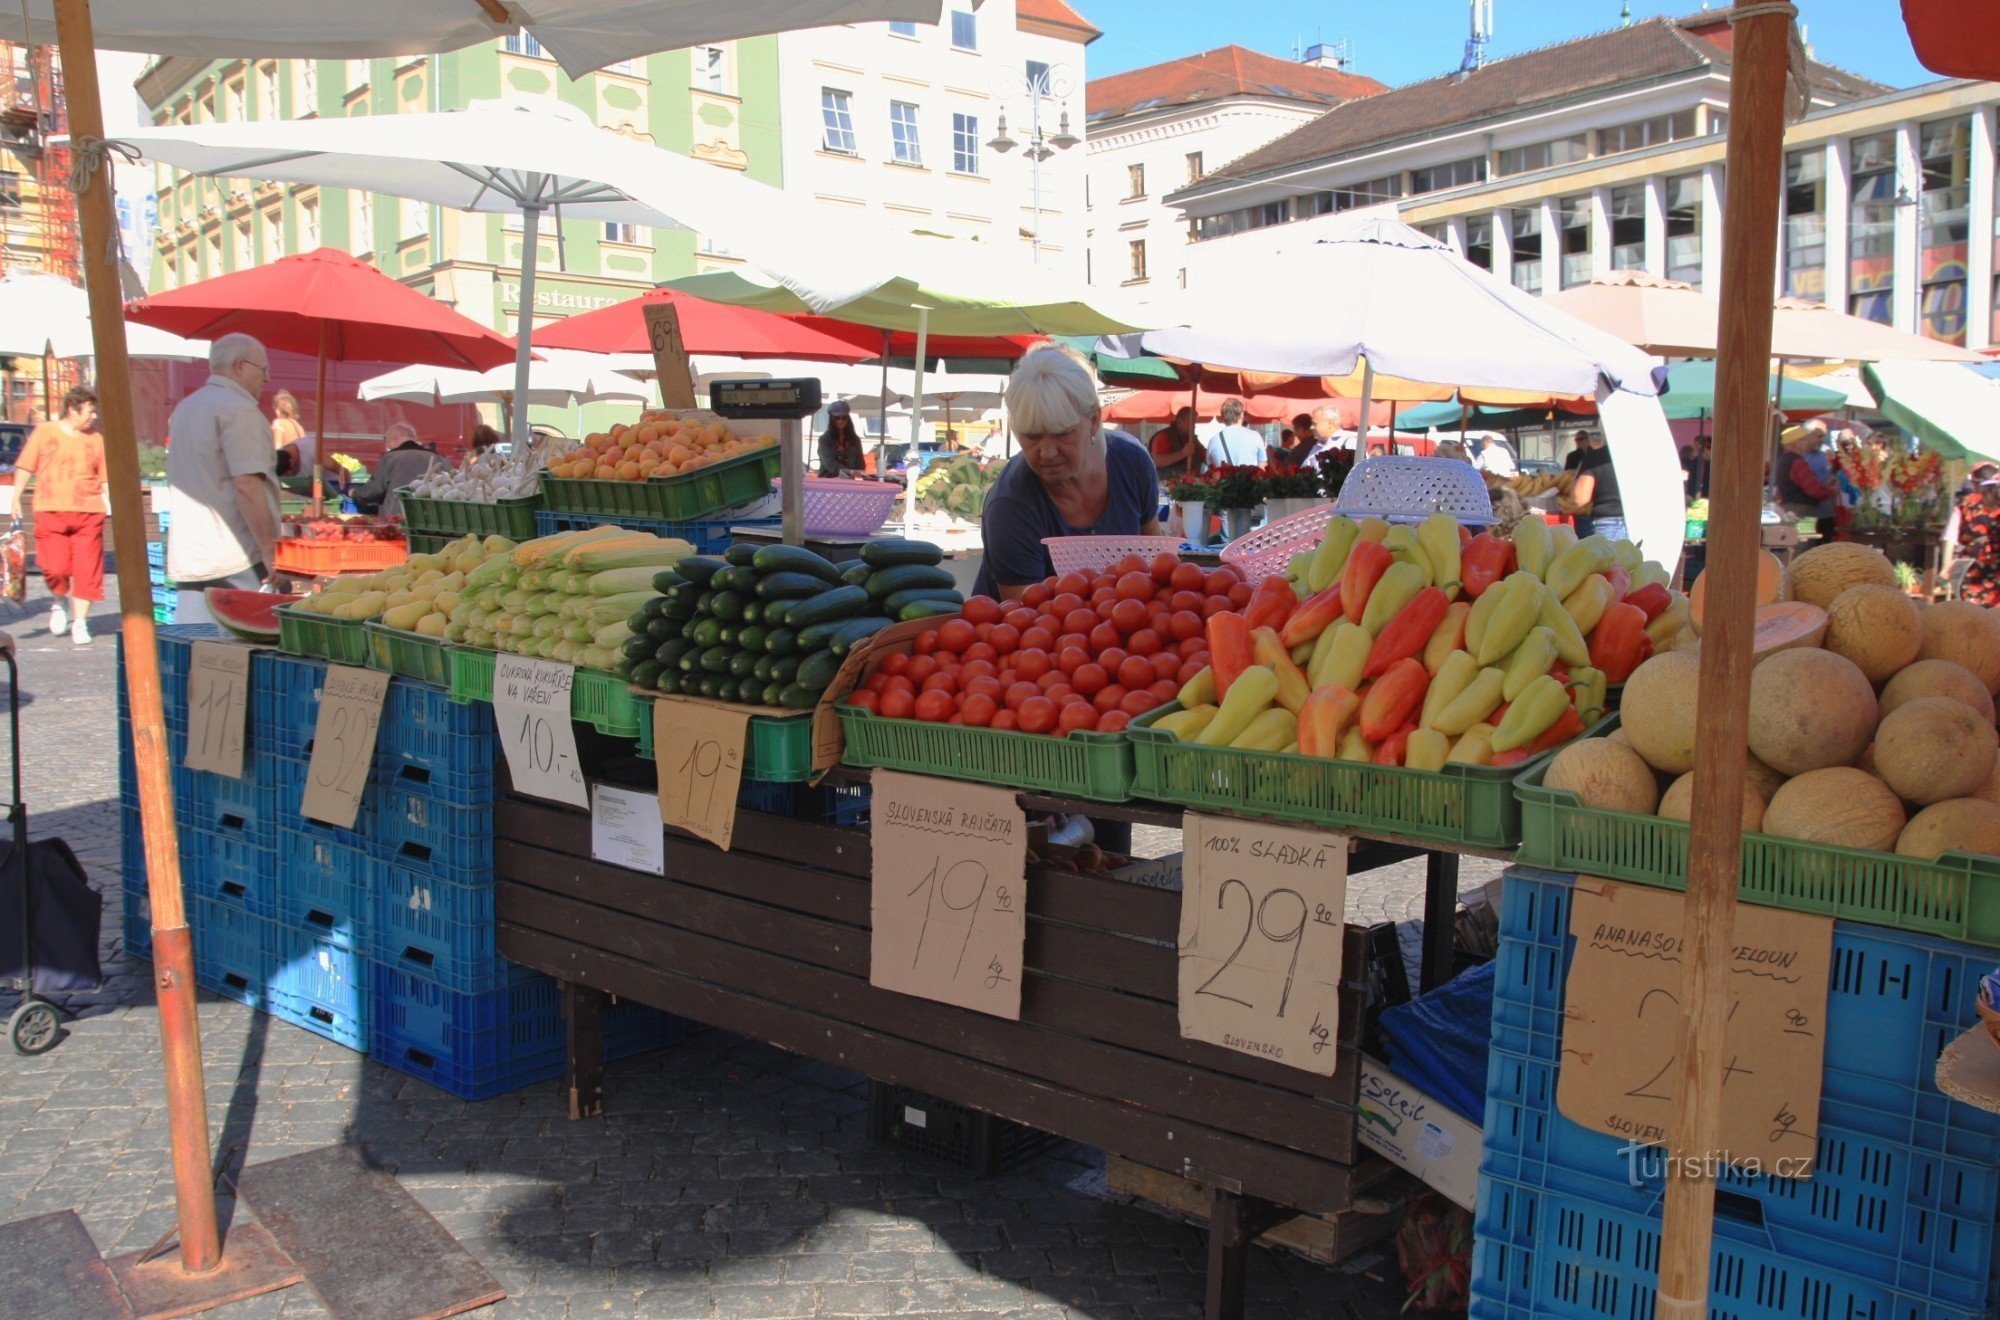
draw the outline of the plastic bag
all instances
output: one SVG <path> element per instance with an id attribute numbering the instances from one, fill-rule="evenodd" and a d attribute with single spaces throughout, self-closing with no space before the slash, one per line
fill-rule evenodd
<path id="1" fill-rule="evenodd" d="M 1419 1312 L 1464 1311 L 1469 1301 L 1470 1260 L 1473 1243 L 1472 1218 L 1468 1212 L 1432 1191 L 1411 1204 L 1395 1238 L 1398 1260 L 1409 1291 L 1403 1310 Z"/>
<path id="2" fill-rule="evenodd" d="M 19 520 L 15 519 L 4 534 L 0 534 L 0 597 L 15 603 L 24 602 L 27 592 L 27 564 L 26 537 Z"/>

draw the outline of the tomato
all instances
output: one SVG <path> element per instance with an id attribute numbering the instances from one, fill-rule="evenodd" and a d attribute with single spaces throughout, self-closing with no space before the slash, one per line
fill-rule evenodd
<path id="1" fill-rule="evenodd" d="M 1169 616 L 1167 632 L 1174 640 L 1179 641 L 1203 636 L 1204 631 L 1204 621 L 1200 614 L 1194 611 L 1176 611 Z"/>
<path id="2" fill-rule="evenodd" d="M 997 663 L 1000 655 L 990 642 L 976 642 L 963 653 L 962 659 L 968 662 L 977 661 L 984 661 L 990 663 Z"/>
<path id="3" fill-rule="evenodd" d="M 1098 626 L 1101 621 L 1093 609 L 1081 606 L 1065 613 L 1062 619 L 1062 625 L 1064 633 L 1076 633 L 1089 634 L 1092 629 Z"/>
<path id="4" fill-rule="evenodd" d="M 1206 571 L 1198 564 L 1183 562 L 1177 562 L 1168 579 L 1169 584 L 1178 591 L 1199 592 L 1207 576 Z"/>
<path id="5" fill-rule="evenodd" d="M 1082 597 L 1089 589 L 1089 579 L 1081 573 L 1070 572 L 1058 576 L 1052 584 L 1054 592 L 1059 596 L 1066 594 Z"/>
<path id="6" fill-rule="evenodd" d="M 1175 678 L 1184 663 L 1181 657 L 1171 651 L 1163 651 L 1150 657 L 1154 680 Z"/>
<path id="7" fill-rule="evenodd" d="M 1174 554 L 1163 552 L 1154 557 L 1150 565 L 1150 573 L 1157 583 L 1164 585 L 1170 582 L 1176 570 L 1182 566 L 1179 560 Z"/>
<path id="8" fill-rule="evenodd" d="M 907 652 L 895 652 L 885 656 L 877 671 L 882 674 L 895 675 L 905 673 L 912 658 Z"/>
<path id="9" fill-rule="evenodd" d="M 1094 695 L 1105 687 L 1110 681 L 1110 675 L 1102 665 L 1093 662 L 1082 664 L 1071 673 L 1070 680 L 1076 690 L 1086 696 Z"/>
<path id="10" fill-rule="evenodd" d="M 885 672 L 878 671 L 867 680 L 863 686 L 864 690 L 870 692 L 878 694 L 886 690 L 893 676 Z"/>
<path id="11" fill-rule="evenodd" d="M 914 652 L 918 655 L 928 655 L 936 650 L 938 643 L 938 629 L 927 629 L 916 636 L 914 643 Z"/>
<path id="12" fill-rule="evenodd" d="M 914 708 L 914 698 L 906 692 L 892 690 L 881 695 L 879 711 L 885 717 L 902 719 L 909 718 Z"/>
<path id="13" fill-rule="evenodd" d="M 1066 631 L 1058 637 L 1055 649 L 1058 654 L 1070 649 L 1075 649 L 1088 651 L 1089 641 L 1087 633 L 1070 632 Z"/>
<path id="14" fill-rule="evenodd" d="M 1109 673 L 1115 674 L 1117 670 L 1129 653 L 1124 648 L 1115 646 L 1102 651 L 1097 655 L 1098 663 L 1102 664 Z"/>
<path id="15" fill-rule="evenodd" d="M 1059 713 L 1055 703 L 1042 695 L 1025 701 L 1017 712 L 1020 729 L 1028 733 L 1043 734 L 1050 732 L 1055 726 Z"/>
<path id="16" fill-rule="evenodd" d="M 1148 689 L 1154 699 L 1154 704 L 1158 705 L 1177 700 L 1181 684 L 1172 678 L 1155 679 Z"/>
<path id="17" fill-rule="evenodd" d="M 1232 607 L 1240 610 L 1249 604 L 1253 594 L 1253 588 L 1246 583 L 1239 582 L 1230 588 L 1228 595 Z"/>
<path id="18" fill-rule="evenodd" d="M 1004 656 L 1016 650 L 1020 643 L 1021 631 L 1013 626 L 1005 623 L 995 626 L 987 637 L 980 639 L 991 645 L 997 653 Z"/>
<path id="19" fill-rule="evenodd" d="M 938 644 L 939 648 L 961 653 L 978 639 L 975 626 L 961 619 L 954 619 L 941 626 L 938 630 Z"/>
<path id="20" fill-rule="evenodd" d="M 1034 682 L 1038 689 L 1045 693 L 1051 688 L 1060 684 L 1066 684 L 1069 677 L 1058 670 L 1053 669 L 1037 678 Z"/>
<path id="21" fill-rule="evenodd" d="M 1057 725 L 1057 736 L 1064 736 L 1075 731 L 1096 731 L 1099 713 L 1087 700 L 1075 699 L 1064 703 L 1060 708 Z"/>
<path id="22" fill-rule="evenodd" d="M 1123 574 L 1117 580 L 1115 587 L 1118 598 L 1139 601 L 1151 601 L 1156 585 L 1150 571 L 1135 571 Z"/>
<path id="23" fill-rule="evenodd" d="M 913 657 L 905 675 L 912 683 L 919 685 L 937 671 L 940 663 L 935 654 L 927 653 Z"/>
<path id="24" fill-rule="evenodd" d="M 965 600 L 961 613 L 965 619 L 975 624 L 999 622 L 1005 613 L 1011 612 L 1004 609 L 998 601 L 983 595 L 975 595 Z"/>
<path id="25" fill-rule="evenodd" d="M 962 687 L 981 677 L 992 678 L 997 672 L 994 662 L 983 660 L 972 660 L 963 664 L 957 674 Z"/>
<path id="26" fill-rule="evenodd" d="M 1095 709 L 1102 712 L 1119 709 L 1128 691 L 1121 685 L 1112 683 L 1098 691 L 1092 699 Z"/>
<path id="27" fill-rule="evenodd" d="M 1145 688 L 1129 691 L 1118 708 L 1133 717 L 1145 714 L 1163 704 L 1168 698 L 1164 698 Z"/>
<path id="28" fill-rule="evenodd" d="M 1057 596 L 1050 601 L 1046 612 L 1061 617 L 1077 609 L 1085 607 L 1085 592 L 1066 592 Z"/>
<path id="29" fill-rule="evenodd" d="M 987 641 L 996 625 L 990 622 L 973 625 L 973 633 L 976 641 Z M 946 648 L 950 649 L 962 649 L 960 648 Z"/>
<path id="30" fill-rule="evenodd" d="M 1004 705 L 1011 710 L 1017 710 L 1027 700 L 1040 695 L 1041 690 L 1035 682 L 1016 682 L 1007 688 L 1004 694 Z"/>
<path id="31" fill-rule="evenodd" d="M 990 697 L 997 702 L 1004 692 L 1004 686 L 997 677 L 982 674 L 970 677 L 964 681 L 962 690 L 970 697 L 975 695 Z"/>
<path id="32" fill-rule="evenodd" d="M 1093 599 L 1092 606 L 1096 614 L 1101 620 L 1110 621 L 1119 601 L 1115 594 L 1100 594 Z"/>
<path id="33" fill-rule="evenodd" d="M 1055 668 L 1046 650 L 1037 648 L 1017 650 L 1011 657 L 1014 671 L 1020 678 L 1033 681 Z"/>
<path id="34" fill-rule="evenodd" d="M 1115 589 L 1117 575 L 1116 571 L 1108 571 L 1094 576 L 1090 581 L 1090 589 L 1093 591 L 1105 589 Z"/>
<path id="35" fill-rule="evenodd" d="M 965 720 L 962 712 L 954 711 L 945 723 L 956 726 L 965 724 Z"/>
<path id="36" fill-rule="evenodd" d="M 1171 650 L 1183 659 L 1193 659 L 1200 655 L 1205 661 L 1208 644 L 1205 637 L 1198 636 L 1180 640 Z"/>
<path id="37" fill-rule="evenodd" d="M 1200 591 L 1176 590 L 1168 598 L 1166 603 L 1171 612 L 1187 611 L 1199 614 L 1205 597 Z"/>
<path id="38" fill-rule="evenodd" d="M 1102 659 L 1104 652 L 1121 644 L 1123 635 L 1114 624 L 1106 621 L 1095 625 L 1088 634 L 1088 646 Z"/>
<path id="39" fill-rule="evenodd" d="M 1140 655 L 1128 655 L 1118 666 L 1115 673 L 1118 682 L 1129 689 L 1146 687 L 1153 681 L 1154 677 L 1151 661 Z"/>
<path id="40" fill-rule="evenodd" d="M 1202 669 L 1208 667 L 1206 658 L 1200 660 L 1190 659 L 1182 660 L 1174 676 L 1177 682 L 1183 685 L 1198 676 Z"/>
<path id="41" fill-rule="evenodd" d="M 1020 607 L 1016 607 L 1006 611 L 1000 621 L 1010 624 L 1018 629 L 1025 630 L 1035 625 L 1038 615 L 1036 610 Z"/>
<path id="42" fill-rule="evenodd" d="M 1074 645 L 1063 648 L 1057 655 L 1056 667 L 1068 674 L 1074 675 L 1082 666 L 1090 663 L 1089 652 L 1081 645 Z"/>
<path id="43" fill-rule="evenodd" d="M 874 712 L 879 709 L 879 697 L 877 692 L 870 690 L 863 690 L 852 693 L 846 700 L 845 704 L 867 711 Z"/>
<path id="44" fill-rule="evenodd" d="M 964 699 L 960 712 L 964 719 L 965 724 L 975 727 L 988 727 L 999 708 L 997 700 L 994 696 L 981 692 L 967 695 Z"/>
<path id="45" fill-rule="evenodd" d="M 1111 733 L 1123 731 L 1128 725 L 1131 718 L 1123 709 L 1100 714 L 1096 730 L 1100 733 Z"/>
<path id="46" fill-rule="evenodd" d="M 1149 572 L 1149 567 L 1145 560 L 1136 555 L 1127 555 L 1118 560 L 1109 570 L 1113 575 L 1118 576 L 1138 572 Z"/>
<path id="47" fill-rule="evenodd" d="M 1159 633 L 1149 628 L 1132 633 L 1126 641 L 1126 648 L 1136 655 L 1151 655 L 1161 650 L 1163 644 Z"/>
<path id="48" fill-rule="evenodd" d="M 1018 650 L 1040 650 L 1045 651 L 1053 649 L 1057 634 L 1054 630 L 1039 626 L 1034 626 L 1021 631 L 1018 641 Z"/>
<path id="49" fill-rule="evenodd" d="M 950 695 L 958 690 L 958 680 L 951 673 L 940 671 L 925 679 L 919 691 L 925 693 L 940 691 Z"/>
<path id="50" fill-rule="evenodd" d="M 1021 606 L 1032 609 L 1039 608 L 1049 602 L 1055 593 L 1048 583 L 1037 583 L 1027 587 L 1019 599 Z"/>
<path id="51" fill-rule="evenodd" d="M 1225 594 L 1205 598 L 1201 611 L 1204 619 L 1211 618 L 1218 614 L 1231 611 L 1233 607 Z"/>
<path id="52" fill-rule="evenodd" d="M 989 727 L 998 730 L 1013 730 L 1017 728 L 1017 713 L 1013 710 L 1004 707 L 994 712 Z"/>
<path id="53" fill-rule="evenodd" d="M 908 675 L 896 675 L 888 678 L 884 691 L 899 691 L 914 697 L 917 687 Z"/>
<path id="54" fill-rule="evenodd" d="M 1230 589 L 1240 583 L 1240 579 L 1231 572 L 1218 568 L 1207 573 L 1204 579 L 1203 588 L 1204 594 L 1211 596 L 1227 596 Z"/>
<path id="55" fill-rule="evenodd" d="M 1136 600 L 1123 599 L 1116 602 L 1110 613 L 1110 620 L 1122 634 L 1128 634 L 1146 626 L 1149 615 L 1144 603 Z"/>
<path id="56" fill-rule="evenodd" d="M 944 722 L 954 712 L 955 706 L 951 693 L 929 688 L 916 698 L 914 712 L 918 719 L 929 722 Z"/>

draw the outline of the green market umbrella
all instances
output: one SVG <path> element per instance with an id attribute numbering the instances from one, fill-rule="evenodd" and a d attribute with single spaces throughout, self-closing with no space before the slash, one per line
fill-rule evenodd
<path id="1" fill-rule="evenodd" d="M 1957 363 L 1898 361 L 1864 364 L 1861 375 L 1885 417 L 1949 460 L 2000 459 L 2000 434 L 1995 431 L 1994 418 L 2000 415 L 2000 382 Z"/>
<path id="2" fill-rule="evenodd" d="M 1676 363 L 1668 368 L 1667 388 L 1660 397 L 1665 415 L 1671 420 L 1707 419 L 1715 412 L 1716 364 L 1713 359 Z M 1780 379 L 1774 374 L 1767 383 L 1767 396 L 1779 400 L 1778 406 L 1788 415 L 1807 417 L 1840 410 L 1848 404 L 1845 394 L 1790 377 Z"/>

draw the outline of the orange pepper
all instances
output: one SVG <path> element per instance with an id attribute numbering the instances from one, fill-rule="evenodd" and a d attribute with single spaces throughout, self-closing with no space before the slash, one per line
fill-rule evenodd
<path id="1" fill-rule="evenodd" d="M 1374 764 L 1386 766 L 1401 766 L 1405 759 L 1409 741 L 1416 728 L 1415 724 L 1404 724 L 1376 745 L 1371 759 Z"/>
<path id="2" fill-rule="evenodd" d="M 1483 532 L 1472 539 L 1461 554 L 1460 569 L 1461 589 L 1466 598 L 1475 599 L 1496 583 L 1509 575 L 1515 568 L 1515 548 L 1512 541 L 1489 532 Z"/>
<path id="3" fill-rule="evenodd" d="M 1302 708 L 1311 690 L 1306 675 L 1293 660 L 1276 630 L 1267 626 L 1254 628 L 1251 633 L 1253 662 L 1271 669 L 1278 679 L 1277 700 L 1280 706 L 1296 715 Z"/>
<path id="4" fill-rule="evenodd" d="M 1376 584 L 1395 560 L 1393 554 L 1379 542 L 1357 541 L 1344 566 L 1340 583 L 1342 609 L 1347 620 L 1357 624 L 1361 622 L 1368 598 Z"/>
<path id="5" fill-rule="evenodd" d="M 1336 583 L 1302 601 L 1284 623 L 1280 633 L 1281 639 L 1288 649 L 1316 640 L 1327 628 L 1343 617 L 1340 583 Z"/>
<path id="6" fill-rule="evenodd" d="M 1360 725 L 1363 737 L 1371 743 L 1379 744 L 1402 726 L 1412 722 L 1421 704 L 1430 680 L 1421 662 L 1413 658 L 1404 658 L 1391 665 L 1369 686 L 1360 711 Z"/>
<path id="7" fill-rule="evenodd" d="M 1374 678 L 1399 660 L 1420 655 L 1446 615 L 1451 603 L 1445 591 L 1435 585 L 1421 589 L 1384 627 L 1374 642 L 1364 667 L 1364 677 Z"/>
<path id="8" fill-rule="evenodd" d="M 1660 616 L 1672 603 L 1672 594 L 1666 585 L 1654 582 L 1633 590 L 1622 598 L 1622 603 L 1633 605 L 1643 611 L 1649 623 Z"/>
<path id="9" fill-rule="evenodd" d="M 1244 610 L 1244 617 L 1252 630 L 1262 627 L 1278 628 L 1284 624 L 1298 604 L 1298 598 L 1289 581 L 1283 575 L 1275 575 L 1262 580 L 1254 590 L 1251 598 Z"/>
<path id="10" fill-rule="evenodd" d="M 1230 686 L 1241 673 L 1254 662 L 1250 627 L 1243 615 L 1230 611 L 1216 613 L 1208 619 L 1206 629 L 1211 665 L 1214 671 L 1217 702 L 1226 697 Z"/>
<path id="11" fill-rule="evenodd" d="M 1591 665 L 1604 672 L 1608 684 L 1621 684 L 1652 653 L 1653 643 L 1646 630 L 1647 619 L 1643 610 L 1636 606 L 1621 602 L 1608 607 L 1598 621 L 1589 638 Z"/>
<path id="12" fill-rule="evenodd" d="M 1335 684 L 1327 684 L 1313 690 L 1298 715 L 1298 740 L 1301 754 L 1329 758 L 1336 756 L 1342 736 L 1359 709 L 1360 699 L 1356 694 Z"/>

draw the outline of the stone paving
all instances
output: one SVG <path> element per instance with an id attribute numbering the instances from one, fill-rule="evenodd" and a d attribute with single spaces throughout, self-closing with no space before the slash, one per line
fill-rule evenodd
<path id="1" fill-rule="evenodd" d="M 720 1320 L 899 1315 L 1170 1320 L 1201 1315 L 1205 1237 L 1197 1228 L 1132 1205 L 1070 1190 L 1102 1157 L 1065 1145 L 1011 1173 L 978 1181 L 940 1162 L 869 1144 L 863 1078 L 716 1031 L 610 1066 L 604 1117 L 569 1123 L 555 1082 L 470 1105 L 309 1033 L 205 995 L 200 1014 L 216 1160 L 234 1167 L 341 1142 L 362 1143 L 496 1275 L 510 1296 L 489 1314 L 526 1317 L 695 1317 Z M 0 605 L 0 625 L 18 639 L 23 673 L 23 747 L 33 835 L 67 838 L 105 894 L 104 989 L 65 1000 L 80 1013 L 54 1051 L 28 1060 L 0 1047 L 0 1223 L 73 1206 L 109 1255 L 144 1248 L 172 1229 L 173 1209 L 149 964 L 126 957 L 119 934 L 114 607 L 101 607 L 97 643 L 85 649 L 48 636 L 39 582 L 25 606 Z M 1391 1317 L 1401 1299 L 1392 1255 L 1338 1271 L 1277 1252 L 1255 1252 L 1249 1283 L 1253 1317 Z M 1422 865 L 1355 878 L 1355 919 L 1421 914 Z M 304 1287 L 211 1312 L 222 1320 L 325 1315 Z M 1463 887 L 1475 887 L 1492 871 L 1468 863 Z M 0 1014 L 12 1010 L 14 994 L 0 989 Z"/>

